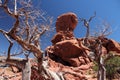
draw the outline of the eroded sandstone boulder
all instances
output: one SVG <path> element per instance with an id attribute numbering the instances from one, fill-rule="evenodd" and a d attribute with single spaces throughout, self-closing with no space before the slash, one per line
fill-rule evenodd
<path id="1" fill-rule="evenodd" d="M 80 67 L 78 66 L 89 64 L 90 62 L 89 58 L 82 56 L 81 56 L 77 58 L 63 58 L 64 61 L 68 62 L 71 66 L 76 67 Z"/>
<path id="2" fill-rule="evenodd" d="M 103 48 L 104 46 L 104 52 L 106 48 L 107 53 L 111 52 L 109 51 L 113 51 L 119 53 L 120 53 L 120 44 L 114 40 L 112 39 L 104 38 L 98 37 L 98 40 L 99 38 L 102 42 Z"/>
<path id="3" fill-rule="evenodd" d="M 87 74 L 88 70 L 91 66 L 91 63 L 89 63 L 89 64 L 77 67 L 64 66 L 63 64 L 59 63 L 56 62 L 50 59 L 49 60 L 49 67 L 50 65 L 49 69 L 55 72 L 60 72 L 64 74 L 62 76 L 67 80 L 88 80 L 85 74 Z"/>
<path id="4" fill-rule="evenodd" d="M 78 57 L 81 55 L 82 55 L 83 51 L 88 49 L 86 48 L 80 47 L 78 41 L 75 39 L 71 40 L 73 39 L 69 40 L 65 40 L 57 43 L 53 46 L 54 52 L 55 54 L 61 57 L 69 58 L 73 58 Z"/>
<path id="5" fill-rule="evenodd" d="M 62 31 L 68 31 L 66 30 L 70 31 L 73 31 L 75 28 L 78 22 L 78 20 L 76 14 L 75 14 L 71 12 L 67 13 L 61 15 L 57 18 L 56 25 L 56 30 L 57 32 Z"/>
<path id="6" fill-rule="evenodd" d="M 54 45 L 55 44 L 58 42 L 66 40 L 75 39 L 73 32 L 69 31 L 66 31 L 62 32 L 64 31 L 61 31 L 57 32 L 54 36 L 51 41 Z"/>
<path id="7" fill-rule="evenodd" d="M 108 51 L 114 51 L 118 53 L 120 53 L 120 44 L 114 40 L 110 39 L 107 44 L 107 47 L 106 47 Z"/>

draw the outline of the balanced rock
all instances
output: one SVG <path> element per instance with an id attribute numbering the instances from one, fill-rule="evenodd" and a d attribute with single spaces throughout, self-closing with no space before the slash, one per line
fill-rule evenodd
<path id="1" fill-rule="evenodd" d="M 57 32 L 62 31 L 68 31 L 66 30 L 70 31 L 73 31 L 75 28 L 78 22 L 78 20 L 76 14 L 75 14 L 71 12 L 67 13 L 61 15 L 57 18 L 56 25 L 56 30 Z"/>

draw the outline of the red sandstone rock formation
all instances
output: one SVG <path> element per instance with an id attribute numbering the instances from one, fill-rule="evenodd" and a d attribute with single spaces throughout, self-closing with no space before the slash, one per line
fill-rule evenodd
<path id="1" fill-rule="evenodd" d="M 69 12 L 70 13 L 66 13 L 61 15 L 57 18 L 56 25 L 56 30 L 57 32 L 62 31 L 67 31 L 65 30 L 73 31 L 75 28 L 78 22 L 78 20 L 76 14 Z"/>
<path id="2" fill-rule="evenodd" d="M 120 51 L 120 45 L 116 42 L 114 40 L 110 40 L 106 38 L 102 37 L 96 37 L 86 38 L 82 38 L 78 39 L 74 37 L 73 31 L 75 28 L 77 24 L 77 18 L 75 14 L 73 13 L 66 13 L 58 17 L 56 24 L 56 32 L 57 32 L 53 38 L 52 37 L 51 43 L 52 41 L 52 46 L 50 46 L 46 49 L 47 53 L 51 59 L 50 58 L 49 65 L 50 63 L 50 68 L 51 70 L 56 72 L 57 71 L 61 71 L 65 73 L 64 76 L 65 79 L 68 80 L 74 79 L 75 80 L 90 80 L 92 79 L 87 77 L 85 72 L 90 69 L 91 65 L 91 60 L 89 56 L 88 56 L 91 52 L 93 53 L 98 52 L 97 46 L 99 46 L 99 43 L 97 43 L 98 40 L 102 42 L 101 46 L 102 46 L 101 51 L 103 56 L 107 54 L 108 54 L 109 51 L 115 51 L 119 53 Z"/>
<path id="3" fill-rule="evenodd" d="M 83 53 L 87 53 L 84 51 L 88 49 L 89 48 L 79 46 L 79 44 L 77 40 L 76 39 L 72 39 L 70 40 L 66 40 L 59 42 L 54 45 L 53 46 L 54 54 L 61 57 L 70 58 L 75 58 L 81 56 L 79 55 L 83 55 Z"/>
<path id="4" fill-rule="evenodd" d="M 63 31 L 65 32 L 61 31 L 59 32 L 57 32 L 54 36 L 51 41 L 54 45 L 55 44 L 58 42 L 66 40 L 75 39 L 74 35 L 72 31 Z"/>
<path id="5" fill-rule="evenodd" d="M 120 44 L 114 40 L 110 39 L 107 44 L 108 44 L 106 48 L 107 48 L 108 51 L 114 51 L 118 53 L 120 53 Z"/>
<path id="6" fill-rule="evenodd" d="M 82 68 L 83 70 L 87 70 L 89 69 L 91 65 L 87 65 L 90 64 L 90 61 L 88 57 L 87 58 L 88 51 L 89 53 L 89 48 L 85 47 L 82 43 L 82 40 L 80 39 L 75 38 L 73 33 L 73 29 L 74 30 L 76 26 L 78 21 L 77 22 L 77 18 L 75 14 L 73 13 L 67 13 L 65 14 L 64 14 L 58 17 L 56 24 L 56 29 L 57 33 L 55 35 L 52 39 L 52 44 L 53 42 L 52 46 L 48 47 L 46 50 L 49 55 L 50 59 L 50 67 L 53 71 L 53 67 L 54 69 L 55 67 L 54 71 L 59 70 L 56 68 L 58 68 L 62 69 L 59 71 L 62 71 L 66 73 L 64 76 L 66 80 L 70 80 L 72 79 L 77 80 L 81 80 L 86 78 L 84 74 L 81 72 Z M 72 66 L 77 68 L 70 69 L 72 68 L 67 65 L 70 64 L 68 65 Z M 80 71 L 75 71 L 73 70 L 76 69 L 80 69 Z M 58 66 L 58 61 L 59 63 L 60 61 L 59 65 L 63 65 L 62 66 Z M 83 65 L 87 67 L 82 67 L 80 66 L 84 66 Z M 55 62 L 52 61 L 54 60 Z"/>

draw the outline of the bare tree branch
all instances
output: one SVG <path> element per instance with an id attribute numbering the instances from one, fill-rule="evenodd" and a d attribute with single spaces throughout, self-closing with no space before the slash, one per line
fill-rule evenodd
<path id="1" fill-rule="evenodd" d="M 88 21 L 90 22 L 95 16 L 96 18 L 96 12 L 94 12 L 94 15 L 90 17 Z"/>
<path id="2" fill-rule="evenodd" d="M 95 11 L 94 15 L 89 18 L 89 20 L 82 18 L 80 18 L 80 21 L 83 21 L 85 27 L 87 28 L 86 37 L 87 39 L 90 35 L 90 25 L 89 24 L 94 17 L 96 16 L 96 12 Z"/>
<path id="3" fill-rule="evenodd" d="M 12 40 L 5 34 L 5 36 L 9 42 L 10 46 L 9 44 L 8 52 L 8 56 L 7 59 L 10 59 L 11 47 L 12 49 L 13 44 Z"/>
<path id="4" fill-rule="evenodd" d="M 14 56 L 21 55 L 24 51 L 23 49 L 22 51 L 12 54 L 9 56 Z"/>
<path id="5" fill-rule="evenodd" d="M 41 49 L 40 41 L 39 41 L 42 35 L 46 33 L 45 32 L 49 29 L 50 29 L 50 26 L 52 22 L 50 18 L 47 18 L 43 16 L 45 15 L 41 12 L 32 8 L 31 3 L 31 1 L 26 2 L 23 0 L 20 5 L 17 1 L 18 0 L 13 0 L 14 2 L 13 8 L 12 10 L 9 6 L 9 0 L 5 0 L 3 4 L 0 5 L 0 6 L 4 11 L 9 16 L 14 19 L 15 19 L 14 23 L 12 27 L 8 32 L 0 29 L 0 31 L 7 39 L 10 45 L 9 44 L 8 51 L 8 55 L 7 59 L 5 63 L 7 64 L 14 65 L 18 63 L 22 65 L 22 61 L 12 59 L 11 56 L 15 56 L 23 53 L 26 51 L 29 53 L 27 54 L 23 54 L 25 55 L 27 59 L 25 59 L 25 62 L 27 62 L 23 65 L 24 67 L 26 69 L 21 70 L 24 72 L 29 67 L 29 69 L 31 72 L 30 68 L 31 68 L 30 66 L 27 65 L 28 59 L 29 61 L 28 57 L 30 53 L 34 53 L 32 54 L 37 58 L 38 70 L 40 74 L 41 74 L 41 73 L 43 69 L 42 65 L 43 51 Z M 23 52 L 19 52 L 18 54 L 9 54 L 11 53 L 11 49 L 13 45 L 13 41 L 17 42 L 17 44 L 18 44 L 23 48 Z M 25 73 L 29 75 L 29 80 L 30 78 L 30 74 L 29 74 L 25 72 Z M 19 6 L 17 5 L 18 3 L 19 5 Z M 26 67 L 24 66 L 28 66 L 28 67 Z M 23 77 L 25 77 L 24 75 Z M 48 21 L 50 22 L 47 22 Z"/>
<path id="6" fill-rule="evenodd" d="M 14 5 L 15 3 L 14 10 L 14 14 L 17 15 L 17 1 L 15 0 L 14 3 L 15 1 Z"/>
<path id="7" fill-rule="evenodd" d="M 10 59 L 11 47 L 12 49 L 13 44 L 12 40 L 8 37 L 8 33 L 5 31 L 0 29 L 0 32 L 5 36 L 9 43 L 10 44 L 8 49 L 7 56 L 8 56 L 7 59 Z"/>
<path id="8" fill-rule="evenodd" d="M 4 11 L 8 14 L 13 17 L 15 17 L 15 16 L 10 10 L 7 6 L 8 0 L 5 0 L 4 4 L 0 6 L 0 7 L 4 8 Z"/>
<path id="9" fill-rule="evenodd" d="M 100 37 L 105 37 L 111 34 L 112 32 L 112 30 L 110 24 L 106 23 L 108 22 L 103 21 L 101 24 L 97 25 L 94 31 L 92 32 L 94 32 L 93 36 Z"/>

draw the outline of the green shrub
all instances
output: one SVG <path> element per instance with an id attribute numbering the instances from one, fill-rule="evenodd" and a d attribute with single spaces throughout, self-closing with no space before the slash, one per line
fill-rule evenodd
<path id="1" fill-rule="evenodd" d="M 110 80 L 114 78 L 115 78 L 116 73 L 117 75 L 118 73 L 117 72 L 118 68 L 120 71 L 120 57 L 119 56 L 115 56 L 106 61 L 104 67 L 105 65 L 106 71 L 106 77 Z M 97 72 L 98 70 L 98 65 L 94 60 L 93 64 L 94 62 L 93 70 Z M 120 76 L 119 76 L 117 77 L 116 78 L 119 78 Z"/>
<path id="2" fill-rule="evenodd" d="M 106 61 L 108 62 L 105 62 L 106 74 L 106 76 L 110 79 L 116 78 L 114 77 L 116 73 L 117 75 L 117 70 L 120 69 L 120 57 L 116 56 L 113 57 Z"/>

